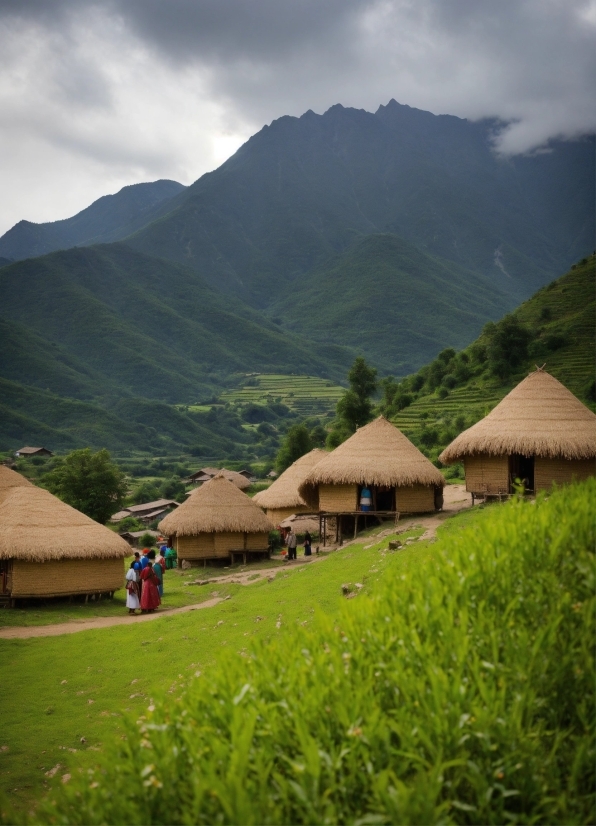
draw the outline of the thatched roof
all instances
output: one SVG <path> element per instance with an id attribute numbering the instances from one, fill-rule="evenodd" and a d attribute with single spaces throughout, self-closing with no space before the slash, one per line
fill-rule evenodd
<path id="1" fill-rule="evenodd" d="M 408 486 L 416 484 L 439 486 L 444 486 L 445 482 L 443 476 L 425 456 L 408 440 L 406 436 L 381 415 L 372 422 L 356 431 L 351 437 L 320 461 L 316 465 L 299 487 L 299 493 L 309 505 L 316 507 L 318 484 L 365 484 L 389 487 Z"/>
<path id="2" fill-rule="evenodd" d="M 12 489 L 20 487 L 34 487 L 31 482 L 20 474 L 0 464 L 0 504 Z"/>
<path id="3" fill-rule="evenodd" d="M 463 457 L 481 453 L 493 455 L 520 455 L 572 459 L 588 459 L 596 457 L 596 416 L 583 404 L 560 382 L 542 369 L 538 369 L 517 385 L 485 418 L 460 434 L 442 453 L 439 458 L 443 463 L 451 463 Z"/>
<path id="4" fill-rule="evenodd" d="M 273 526 L 264 514 L 260 507 L 222 474 L 218 475 L 195 490 L 189 498 L 178 508 L 163 519 L 157 527 L 165 535 L 196 535 L 200 533 L 229 532 L 261 533 L 273 530 Z"/>
<path id="5" fill-rule="evenodd" d="M 224 468 L 220 469 L 214 468 L 204 468 L 189 477 L 191 481 L 197 481 L 204 482 L 215 477 L 217 475 L 221 474 L 227 479 L 232 482 L 241 490 L 243 490 L 250 486 L 250 481 L 244 476 L 241 473 Z"/>
<path id="6" fill-rule="evenodd" d="M 63 559 L 103 559 L 128 556 L 131 548 L 121 537 L 60 500 L 46 490 L 28 484 L 12 487 L 0 502 L 0 559 L 16 559 L 39 562 Z"/>
<path id="7" fill-rule="evenodd" d="M 259 492 L 252 498 L 260 507 L 270 509 L 300 507 L 306 507 L 307 504 L 298 492 L 298 488 L 316 464 L 329 455 L 326 451 L 319 449 L 314 449 L 297 460 L 279 476 L 268 489 Z"/>

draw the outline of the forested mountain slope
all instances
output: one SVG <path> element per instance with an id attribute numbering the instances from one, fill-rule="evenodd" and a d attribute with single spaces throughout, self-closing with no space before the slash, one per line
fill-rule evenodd
<path id="1" fill-rule="evenodd" d="M 280 332 L 276 325 L 232 296 L 223 296 L 183 266 L 145 256 L 119 243 L 57 252 L 44 257 L 18 262 L 0 269 L 0 320 L 4 334 L 1 346 L 0 377 L 56 393 L 84 399 L 135 396 L 189 403 L 212 393 L 225 377 L 237 371 L 294 372 L 342 376 L 354 353 L 333 345 L 315 347 L 301 337 Z"/>
<path id="2" fill-rule="evenodd" d="M 492 150 L 491 139 L 498 124 L 492 121 L 475 123 L 449 116 L 437 116 L 392 102 L 373 114 L 336 105 L 321 116 L 309 111 L 301 117 L 281 117 L 255 135 L 218 169 L 204 176 L 170 202 L 167 214 L 126 241 L 146 253 L 187 263 L 220 289 L 241 294 L 255 305 L 266 307 L 290 286 L 300 292 L 302 277 L 363 236 L 388 232 L 398 235 L 428 253 L 446 258 L 505 290 L 513 307 L 592 248 L 594 216 L 593 184 L 594 138 L 552 145 L 547 153 L 501 160 Z"/>
<path id="3" fill-rule="evenodd" d="M 119 240 L 155 219 L 159 215 L 158 208 L 185 189 L 183 185 L 171 180 L 160 180 L 150 183 L 144 183 L 127 186 L 115 194 L 102 197 L 71 218 L 48 223 L 36 224 L 23 219 L 0 238 L 0 255 L 8 259 L 17 260 L 38 256 L 57 250 L 78 246 Z"/>

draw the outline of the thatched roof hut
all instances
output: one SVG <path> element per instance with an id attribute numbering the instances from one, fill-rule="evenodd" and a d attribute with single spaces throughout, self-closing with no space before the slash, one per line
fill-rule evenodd
<path id="1" fill-rule="evenodd" d="M 434 466 L 400 431 L 381 415 L 372 422 L 361 428 L 345 442 L 316 464 L 299 488 L 299 493 L 311 508 L 318 506 L 321 511 L 338 512 L 354 512 L 358 510 L 359 490 L 365 486 L 373 491 L 373 510 L 416 512 L 435 509 L 435 488 L 439 494 L 445 483 L 443 476 Z"/>
<path id="2" fill-rule="evenodd" d="M 14 480 L 6 476 L 8 469 L 1 469 L 0 474 L 0 562 L 5 575 L 2 586 L 11 599 L 22 597 L 36 597 L 113 592 L 123 586 L 123 558 L 130 553 L 129 545 L 113 532 L 61 501 L 50 493 L 27 482 L 11 484 Z"/>
<path id="3" fill-rule="evenodd" d="M 513 478 L 525 479 L 527 487 L 537 490 L 548 488 L 554 482 L 563 483 L 575 478 L 581 479 L 596 473 L 596 416 L 559 381 L 542 369 L 537 369 L 515 387 L 486 417 L 459 435 L 438 457 L 446 464 L 461 460 L 465 463 L 467 488 L 473 493 L 509 493 Z"/>
<path id="4" fill-rule="evenodd" d="M 162 520 L 158 526 L 160 531 L 170 538 L 178 553 L 178 560 L 203 560 L 229 557 L 236 553 L 267 552 L 269 543 L 268 536 L 273 527 L 259 506 L 222 474 L 218 475 L 195 490 L 181 506 Z"/>
<path id="5" fill-rule="evenodd" d="M 267 516 L 277 525 L 293 514 L 304 513 L 312 510 L 298 492 L 298 488 L 316 464 L 329 455 L 326 451 L 319 449 L 314 449 L 298 459 L 278 477 L 268 489 L 259 492 L 253 497 L 253 501 L 266 510 Z"/>

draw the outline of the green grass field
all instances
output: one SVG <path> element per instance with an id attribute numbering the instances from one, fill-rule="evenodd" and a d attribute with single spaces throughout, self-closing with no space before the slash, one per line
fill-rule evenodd
<path id="1" fill-rule="evenodd" d="M 375 528 L 363 536 L 361 543 L 350 545 L 313 564 L 296 567 L 281 566 L 273 581 L 262 580 L 250 585 L 185 586 L 184 581 L 229 573 L 227 569 L 194 569 L 188 572 L 167 571 L 165 578 L 165 604 L 179 606 L 208 599 L 215 594 L 231 598 L 212 608 L 160 618 L 136 627 L 133 617 L 128 625 L 55 637 L 0 641 L 0 654 L 6 678 L 0 682 L 0 701 L 4 713 L 0 749 L 0 789 L 18 809 L 28 809 L 53 782 L 60 782 L 60 776 L 92 763 L 97 750 L 108 740 L 127 732 L 126 712 L 140 713 L 157 696 L 175 697 L 195 674 L 216 664 L 220 652 L 230 650 L 243 657 L 251 641 L 282 637 L 286 628 L 309 624 L 318 610 L 334 616 L 345 601 L 340 585 L 362 583 L 364 592 L 370 591 L 389 568 L 414 565 L 433 551 L 435 546 L 417 542 L 398 553 L 387 552 L 388 536 L 366 549 L 374 540 Z M 120 591 L 112 603 L 70 605 L 66 602 L 0 613 L 0 620 L 6 625 L 37 625 L 95 616 L 124 615 L 124 597 Z M 45 775 L 59 764 L 53 781 Z M 412 531 L 402 537 L 419 535 L 420 531 Z"/>
<path id="2" fill-rule="evenodd" d="M 321 414 L 336 410 L 335 406 L 345 389 L 329 380 L 302 375 L 260 374 L 249 379 L 250 384 L 246 384 L 242 387 L 226 391 L 219 396 L 222 402 L 246 404 L 250 403 L 265 404 L 273 402 L 280 402 L 286 405 L 292 410 L 306 416 Z"/>

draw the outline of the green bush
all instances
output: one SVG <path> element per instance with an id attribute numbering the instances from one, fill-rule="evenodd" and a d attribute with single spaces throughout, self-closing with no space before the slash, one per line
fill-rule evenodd
<path id="1" fill-rule="evenodd" d="M 372 597 L 361 595 L 347 603 L 339 621 L 320 614 L 308 628 L 297 628 L 252 648 L 246 658 L 231 652 L 208 674 L 195 680 L 183 697 L 157 702 L 128 725 L 129 738 L 107 748 L 100 768 L 52 791 L 51 798 L 33 816 L 34 823 L 223 823 L 262 824 L 311 823 L 594 823 L 594 716 L 595 502 L 596 479 L 529 502 L 517 500 L 481 511 L 469 528 L 448 527 L 426 562 L 389 572 Z"/>

